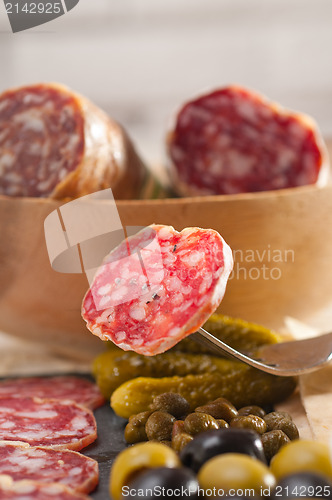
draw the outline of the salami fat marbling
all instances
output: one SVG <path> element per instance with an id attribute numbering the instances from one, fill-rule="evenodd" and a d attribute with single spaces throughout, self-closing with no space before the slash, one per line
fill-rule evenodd
<path id="1" fill-rule="evenodd" d="M 91 410 L 69 401 L 47 400 L 29 397 L 0 397 L 0 441 L 18 441 L 27 443 L 32 446 L 42 446 L 51 447 L 54 449 L 67 449 L 80 450 L 96 440 L 97 435 L 96 428 L 96 422 Z"/>
<path id="2" fill-rule="evenodd" d="M 0 382 L 0 397 L 37 397 L 41 399 L 70 400 L 87 407 L 93 410 L 105 403 L 105 400 L 100 391 L 97 385 L 82 377 L 72 376 L 55 376 L 51 377 L 27 377 L 7 379 Z"/>
<path id="3" fill-rule="evenodd" d="M 233 265 L 232 252 L 220 234 L 213 230 L 194 227 L 178 232 L 172 226 L 152 225 L 128 238 L 109 254 L 96 274 L 93 282 L 83 301 L 82 315 L 90 331 L 104 340 L 111 340 L 124 350 L 132 350 L 145 355 L 154 355 L 169 349 L 183 338 L 197 330 L 219 306 L 225 292 L 227 281 Z"/>
<path id="4" fill-rule="evenodd" d="M 0 441 L 0 477 L 4 475 L 8 476 L 14 481 L 29 480 L 44 483 L 55 483 L 64 485 L 77 492 L 86 493 L 92 492 L 98 483 L 98 463 L 94 460 L 74 451 L 66 450 L 55 450 L 45 447 L 31 447 L 25 443 Z"/>

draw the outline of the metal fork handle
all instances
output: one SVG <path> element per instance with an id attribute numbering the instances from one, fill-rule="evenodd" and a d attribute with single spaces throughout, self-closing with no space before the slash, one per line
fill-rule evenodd
<path id="1" fill-rule="evenodd" d="M 233 357 L 244 362 L 249 365 L 260 370 L 274 375 L 285 376 L 289 376 L 294 374 L 293 371 L 282 370 L 278 367 L 274 367 L 273 365 L 268 365 L 252 358 L 236 350 L 214 336 L 201 327 L 197 333 L 204 339 L 204 343 L 213 348 L 219 351 L 221 350 Z"/>

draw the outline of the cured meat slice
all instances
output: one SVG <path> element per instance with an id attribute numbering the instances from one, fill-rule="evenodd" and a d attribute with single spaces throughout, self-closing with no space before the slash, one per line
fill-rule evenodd
<path id="1" fill-rule="evenodd" d="M 55 449 L 68 449 L 79 450 L 87 446 L 95 440 L 97 436 L 95 419 L 91 411 L 72 402 L 51 400 L 44 400 L 36 398 L 24 397 L 19 398 L 13 397 L 4 397 L 0 399 L 0 440 L 9 441 L 19 441 L 27 443 L 33 446 L 46 446 Z"/>
<path id="2" fill-rule="evenodd" d="M 1 500 L 89 500 L 90 497 L 74 491 L 61 484 L 52 483 L 50 484 L 45 484 L 35 481 L 25 480 L 14 482 L 8 477 L 2 476 L 4 477 L 0 477 L 0 496 Z"/>
<path id="3" fill-rule="evenodd" d="M 174 190 L 182 196 L 228 194 L 274 190 L 312 184 L 323 185 L 327 182 L 329 168 L 326 150 L 316 125 L 312 119 L 305 115 L 289 111 L 259 95 L 249 90 L 236 86 L 219 89 L 199 97 L 185 104 L 177 115 L 174 127 L 169 134 L 167 140 L 170 174 Z"/>
<path id="4" fill-rule="evenodd" d="M 145 173 L 145 169 L 126 133 L 121 127 L 87 99 L 61 85 L 50 83 L 27 86 L 9 90 L 0 95 L 0 194 L 10 196 L 41 197 L 49 197 L 57 199 L 74 198 L 111 187 L 115 198 L 121 199 L 132 198 L 138 195 Z"/>
<path id="5" fill-rule="evenodd" d="M 111 340 L 124 350 L 132 350 L 145 355 L 154 355 L 169 349 L 183 338 L 197 330 L 217 308 L 223 298 L 227 281 L 233 265 L 232 251 L 218 233 L 212 229 L 186 228 L 180 233 L 170 226 L 151 225 L 123 242 L 107 256 L 84 299 L 82 307 L 82 315 L 90 331 L 104 340 Z"/>
<path id="6" fill-rule="evenodd" d="M 37 397 L 41 399 L 70 400 L 87 407 L 92 410 L 104 404 L 105 400 L 100 391 L 97 385 L 82 377 L 70 376 L 55 376 L 53 377 L 32 377 L 9 379 L 0 382 L 0 398 L 5 397 Z"/>
<path id="7" fill-rule="evenodd" d="M 53 483 L 62 484 L 77 492 L 88 493 L 94 490 L 98 483 L 98 463 L 94 460 L 74 451 L 66 450 L 54 450 L 50 448 L 42 447 L 31 447 L 27 444 L 1 441 L 0 444 L 0 476 L 5 475 L 9 476 L 13 481 L 28 480 L 37 481 L 43 483 Z"/>

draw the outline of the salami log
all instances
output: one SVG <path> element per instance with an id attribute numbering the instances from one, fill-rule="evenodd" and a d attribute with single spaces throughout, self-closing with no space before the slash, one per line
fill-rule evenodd
<path id="1" fill-rule="evenodd" d="M 87 407 L 93 410 L 106 402 L 97 385 L 82 377 L 70 376 L 55 376 L 53 377 L 32 377 L 9 379 L 0 381 L 0 398 L 7 397 L 37 397 L 41 399 L 70 400 Z"/>
<path id="2" fill-rule="evenodd" d="M 89 497 L 77 492 L 75 492 L 63 485 L 54 483 L 49 484 L 45 484 L 35 481 L 24 480 L 16 482 L 14 482 L 8 477 L 2 476 L 4 477 L 0 477 L 0 496 L 1 500 L 89 500 Z"/>
<path id="3" fill-rule="evenodd" d="M 97 273 L 91 286 L 84 299 L 82 307 L 82 315 L 90 331 L 104 340 L 110 340 L 124 350 L 132 350 L 145 355 L 154 355 L 169 349 L 183 338 L 197 330 L 217 308 L 223 298 L 227 281 L 233 265 L 231 250 L 218 233 L 212 229 L 186 228 L 180 233 L 170 226 L 152 225 L 126 240 L 110 253 Z"/>
<path id="4" fill-rule="evenodd" d="M 18 398 L 14 397 L 4 397 L 0 399 L 0 440 L 9 441 L 18 441 L 27 443 L 33 446 L 42 446 L 51 447 L 54 449 L 68 449 L 79 450 L 87 446 L 95 440 L 97 436 L 96 429 L 96 423 L 92 412 L 88 409 L 71 402 L 51 400 L 42 400 L 37 398 L 25 397 Z"/>
<path id="5" fill-rule="evenodd" d="M 41 483 L 53 483 L 62 484 L 80 493 L 88 493 L 94 490 L 98 483 L 98 463 L 94 460 L 74 451 L 66 450 L 59 451 L 44 447 L 31 447 L 26 443 L 8 442 L 2 441 L 0 444 L 0 477 L 3 475 L 9 476 L 13 481 L 28 480 L 37 481 Z"/>
<path id="6" fill-rule="evenodd" d="M 167 138 L 167 146 L 170 173 L 173 188 L 177 194 L 185 196 L 200 195 L 231 194 L 282 189 L 312 184 L 323 185 L 327 182 L 329 168 L 326 149 L 316 125 L 312 119 L 305 115 L 289 111 L 259 95 L 247 89 L 235 86 L 219 89 L 199 97 L 185 104 L 176 116 L 175 123 Z"/>
<path id="7" fill-rule="evenodd" d="M 135 198 L 138 194 L 145 176 L 145 169 L 132 144 L 122 127 L 112 120 L 89 100 L 61 85 L 49 83 L 28 86 L 6 91 L 0 95 L 0 194 L 9 196 L 40 197 L 49 197 L 57 199 L 74 198 L 111 187 L 115 198 L 122 199 Z"/>

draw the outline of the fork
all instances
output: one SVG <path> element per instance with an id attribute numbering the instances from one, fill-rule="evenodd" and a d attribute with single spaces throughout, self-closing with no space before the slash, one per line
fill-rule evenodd
<path id="1" fill-rule="evenodd" d="M 201 327 L 194 335 L 195 340 L 205 345 L 221 354 L 227 354 L 247 364 L 260 370 L 274 375 L 283 376 L 294 376 L 312 372 L 318 370 L 327 364 L 332 358 L 332 333 L 328 333 L 320 336 L 306 339 L 279 343 L 264 346 L 257 351 L 255 357 L 250 356 L 234 349 L 208 332 Z"/>

